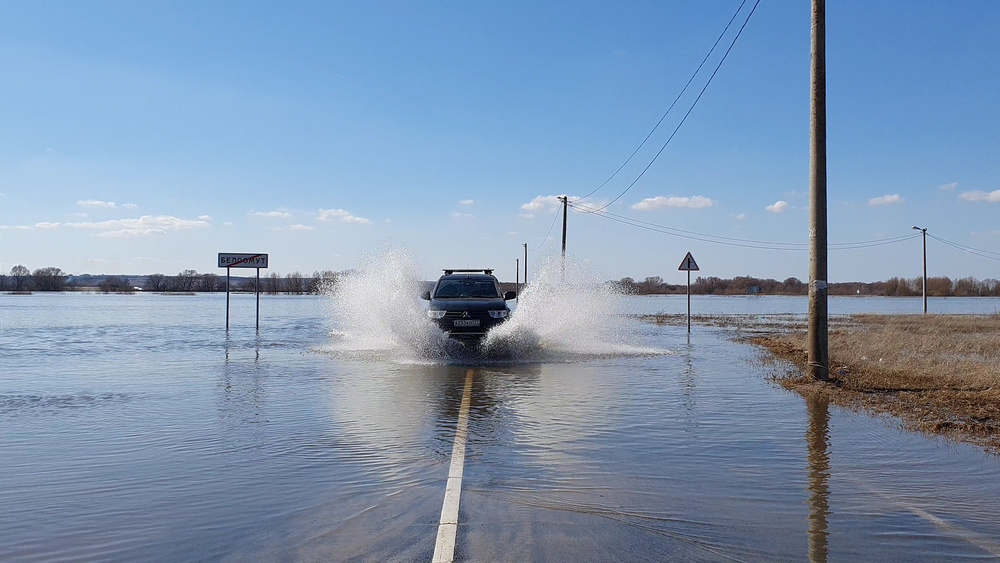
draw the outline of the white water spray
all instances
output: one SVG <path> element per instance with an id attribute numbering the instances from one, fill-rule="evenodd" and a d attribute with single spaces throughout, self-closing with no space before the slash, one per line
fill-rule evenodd
<path id="1" fill-rule="evenodd" d="M 557 259 L 544 260 L 533 279 L 521 294 L 516 308 L 508 321 L 490 331 L 480 344 L 467 344 L 450 339 L 426 315 L 426 305 L 419 297 L 425 286 L 416 274 L 416 266 L 405 249 L 387 247 L 367 258 L 358 269 L 345 276 L 329 293 L 328 311 L 334 325 L 328 352 L 355 358 L 403 363 L 524 363 L 577 361 L 597 357 L 659 354 L 665 351 L 636 345 L 634 331 L 628 326 L 633 322 L 618 313 L 621 296 L 599 281 L 591 269 L 567 261 L 565 275 Z"/>

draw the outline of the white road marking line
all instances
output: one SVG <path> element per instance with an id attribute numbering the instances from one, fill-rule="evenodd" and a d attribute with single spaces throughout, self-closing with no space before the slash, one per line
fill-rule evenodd
<path id="1" fill-rule="evenodd" d="M 456 541 L 465 452 L 468 422 L 471 399 L 471 387 L 473 375 L 473 369 L 467 371 L 456 430 L 451 461 L 433 559 L 433 563 L 449 563 L 453 562 Z"/>

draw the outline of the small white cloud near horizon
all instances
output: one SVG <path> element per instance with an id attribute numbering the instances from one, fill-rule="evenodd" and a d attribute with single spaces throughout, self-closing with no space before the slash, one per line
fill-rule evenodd
<path id="1" fill-rule="evenodd" d="M 883 205 L 903 202 L 905 200 L 898 194 L 891 194 L 872 198 L 867 201 L 869 206 Z"/>
<path id="2" fill-rule="evenodd" d="M 938 189 L 944 191 L 951 191 L 957 188 L 958 182 L 953 182 L 945 184 L 939 186 Z"/>
<path id="3" fill-rule="evenodd" d="M 27 225 L 0 225 L 0 230 L 32 230 L 32 227 Z"/>
<path id="4" fill-rule="evenodd" d="M 348 211 L 343 209 L 319 209 L 318 212 L 317 219 L 321 221 L 326 221 L 338 219 L 342 222 L 361 224 L 371 224 L 370 220 L 366 218 L 355 216 Z"/>
<path id="5" fill-rule="evenodd" d="M 475 200 L 471 199 L 465 199 L 465 200 L 458 201 L 460 205 L 473 205 Z"/>
<path id="6" fill-rule="evenodd" d="M 148 214 L 137 218 L 112 220 L 97 222 L 88 222 L 68 223 L 64 224 L 69 227 L 100 230 L 95 236 L 102 238 L 120 238 L 146 236 L 157 234 L 164 234 L 169 230 L 183 230 L 210 226 L 209 222 L 202 220 L 188 220 L 166 215 L 153 216 Z"/>
<path id="7" fill-rule="evenodd" d="M 212 219 L 212 217 L 208 215 L 201 215 L 197 217 L 198 220 L 209 221 L 213 220 Z"/>
<path id="8" fill-rule="evenodd" d="M 738 220 L 742 220 L 746 219 L 747 215 L 746 213 L 741 213 L 734 216 L 734 218 Z"/>
<path id="9" fill-rule="evenodd" d="M 964 192 L 958 196 L 960 199 L 968 201 L 982 201 L 994 203 L 1000 202 L 1000 189 L 991 192 L 975 191 Z"/>
<path id="10" fill-rule="evenodd" d="M 272 211 L 268 212 L 259 212 L 252 210 L 247 214 L 253 217 L 283 218 L 291 218 L 292 214 L 282 209 Z"/>
<path id="11" fill-rule="evenodd" d="M 134 209 L 138 208 L 138 205 L 131 203 L 127 203 L 120 206 L 114 202 L 110 201 L 105 201 L 99 200 L 90 199 L 86 200 L 77 200 L 76 203 L 78 206 L 90 208 L 117 209 Z"/>
<path id="12" fill-rule="evenodd" d="M 785 211 L 788 207 L 788 202 L 783 200 L 778 200 L 773 204 L 766 206 L 765 210 L 772 212 L 779 213 Z"/>
<path id="13" fill-rule="evenodd" d="M 710 207 L 716 203 L 709 198 L 699 195 L 694 196 L 672 196 L 668 197 L 662 196 L 656 196 L 652 198 L 646 198 L 630 207 L 633 209 L 638 210 L 652 210 L 661 209 L 669 207 L 690 208 L 701 208 Z"/>
<path id="14" fill-rule="evenodd" d="M 453 212 L 452 214 L 451 212 L 451 217 L 455 219 L 471 219 L 475 218 L 475 215 L 467 213 L 463 213 Z"/>
<path id="15" fill-rule="evenodd" d="M 40 222 L 35 224 L 35 228 L 46 229 L 53 229 L 59 227 L 60 223 L 56 222 Z"/>
<path id="16" fill-rule="evenodd" d="M 289 230 L 303 230 L 308 231 L 315 230 L 315 227 L 310 226 L 301 224 L 293 224 L 288 227 Z"/>

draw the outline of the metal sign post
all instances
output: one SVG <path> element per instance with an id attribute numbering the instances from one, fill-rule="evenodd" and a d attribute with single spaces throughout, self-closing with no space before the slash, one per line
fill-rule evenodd
<path id="1" fill-rule="evenodd" d="M 691 330 L 691 271 L 698 271 L 699 268 L 692 255 L 689 251 L 678 268 L 679 271 L 687 271 L 687 330 L 689 334 Z"/>
<path id="2" fill-rule="evenodd" d="M 260 303 L 259 276 L 259 272 L 261 268 L 268 269 L 268 254 L 264 253 L 218 253 L 218 267 L 227 269 L 226 299 L 226 330 L 229 331 L 230 303 L 230 272 L 231 268 L 252 268 L 256 269 L 256 280 L 255 284 L 256 304 L 256 329 L 259 333 L 259 307 Z"/>

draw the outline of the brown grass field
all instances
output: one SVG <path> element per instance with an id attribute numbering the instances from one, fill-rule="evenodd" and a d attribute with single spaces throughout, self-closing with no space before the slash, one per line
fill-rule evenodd
<path id="1" fill-rule="evenodd" d="M 829 340 L 830 382 L 813 381 L 800 370 L 806 363 L 806 328 L 801 320 L 786 315 L 748 316 L 693 316 L 693 322 L 736 328 L 737 338 L 762 346 L 778 357 L 794 362 L 800 369 L 776 373 L 773 377 L 778 383 L 807 397 L 822 396 L 833 403 L 844 407 L 897 417 L 903 427 L 978 445 L 995 454 L 1000 454 L 1000 315 L 882 315 L 866 314 L 831 318 Z M 643 318 L 650 322 L 684 325 L 684 315 L 654 315 Z"/>

